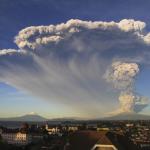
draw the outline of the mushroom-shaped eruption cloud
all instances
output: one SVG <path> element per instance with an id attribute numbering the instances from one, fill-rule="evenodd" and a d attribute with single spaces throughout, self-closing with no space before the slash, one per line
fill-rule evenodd
<path id="1" fill-rule="evenodd" d="M 147 106 L 147 101 L 149 100 L 145 97 L 142 97 L 136 94 L 135 93 L 135 85 L 134 87 L 136 77 L 140 70 L 139 67 L 139 65 L 135 63 L 115 62 L 111 64 L 111 67 L 106 71 L 105 78 L 106 78 L 108 82 L 112 82 L 115 88 L 121 91 L 119 98 L 120 106 L 120 108 L 115 112 L 118 113 L 132 113 L 142 111 L 140 110 Z"/>
<path id="2" fill-rule="evenodd" d="M 139 63 L 141 67 L 149 64 L 150 34 L 146 32 L 146 25 L 144 22 L 127 19 L 121 20 L 120 22 L 84 21 L 76 19 L 72 19 L 64 23 L 55 25 L 43 26 L 34 26 L 28 27 L 20 31 L 14 40 L 17 45 L 19 50 L 10 49 L 0 50 L 0 81 L 6 83 L 19 89 L 27 92 L 35 96 L 48 100 L 53 104 L 53 102 L 67 106 L 65 108 L 70 108 L 76 110 L 81 114 L 87 115 L 87 112 L 91 112 L 91 116 L 94 116 L 108 112 L 108 108 L 116 109 L 117 106 L 116 95 L 107 82 L 105 81 L 103 76 L 113 83 L 115 88 L 121 90 L 121 94 L 119 99 L 121 108 L 124 111 L 140 111 L 145 107 L 140 107 L 141 104 L 145 104 L 143 98 L 136 96 L 133 90 L 136 75 L 139 73 Z M 106 68 L 112 64 L 110 71 L 106 71 Z M 138 109 L 134 107 L 138 102 Z"/>

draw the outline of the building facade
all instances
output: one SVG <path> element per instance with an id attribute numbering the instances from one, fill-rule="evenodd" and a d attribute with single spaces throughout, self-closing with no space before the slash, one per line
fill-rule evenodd
<path id="1" fill-rule="evenodd" d="M 27 145 L 32 142 L 32 136 L 30 134 L 18 132 L 15 133 L 11 132 L 9 133 L 5 132 L 1 134 L 3 140 L 5 141 L 9 144 L 22 145 Z"/>

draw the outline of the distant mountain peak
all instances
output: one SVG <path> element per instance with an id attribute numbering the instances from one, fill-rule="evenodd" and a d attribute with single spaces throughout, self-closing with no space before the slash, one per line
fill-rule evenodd
<path id="1" fill-rule="evenodd" d="M 31 112 L 26 115 L 37 115 L 39 114 L 35 112 Z"/>
<path id="2" fill-rule="evenodd" d="M 1 121 L 24 121 L 22 122 L 26 121 L 37 122 L 35 121 L 42 122 L 48 120 L 48 119 L 41 116 L 36 113 L 32 112 L 33 113 L 29 113 L 25 115 L 17 117 L 4 118 L 0 118 Z"/>

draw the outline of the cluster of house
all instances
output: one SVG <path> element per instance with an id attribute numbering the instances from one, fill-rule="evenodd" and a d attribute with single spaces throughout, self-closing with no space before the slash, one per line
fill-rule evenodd
<path id="1" fill-rule="evenodd" d="M 80 127 L 76 125 L 72 125 L 66 126 L 67 125 L 61 126 L 50 125 L 46 124 L 45 127 L 35 127 L 31 129 L 26 125 L 22 127 L 24 128 L 18 129 L 13 129 L 1 128 L 0 130 L 0 134 L 3 140 L 10 144 L 21 146 L 27 145 L 31 143 L 35 143 L 43 139 L 45 135 L 46 136 L 51 135 L 56 135 L 61 137 L 63 133 L 69 133 L 68 136 L 68 140 L 64 146 L 64 150 L 81 150 L 85 149 L 90 150 L 97 150 L 101 149 L 110 150 L 117 150 L 116 146 L 114 145 L 110 139 L 106 136 L 108 131 L 108 129 L 106 128 L 102 128 L 102 132 L 99 127 L 97 130 L 99 131 L 83 130 L 83 131 L 78 128 Z"/>
<path id="2" fill-rule="evenodd" d="M 132 143 L 138 147 L 140 148 L 138 149 L 150 149 L 150 128 L 149 126 L 141 125 L 137 125 L 135 126 L 130 126 L 130 127 L 126 133 L 129 139 Z"/>
<path id="3" fill-rule="evenodd" d="M 45 127 L 45 128 L 49 135 L 55 135 L 62 136 L 63 132 L 74 132 L 79 130 L 78 126 L 73 125 L 67 126 L 60 126 L 50 125 L 46 124 Z"/>
<path id="4" fill-rule="evenodd" d="M 61 136 L 63 135 L 62 131 L 65 132 L 74 132 L 78 130 L 78 127 L 76 126 L 61 126 L 61 127 L 54 125 L 50 125 L 46 124 L 44 128 L 42 127 L 35 126 L 34 129 L 28 129 L 29 127 L 25 125 L 24 127 L 20 129 L 16 129 L 0 128 L 0 132 L 1 138 L 9 144 L 20 145 L 27 145 L 31 143 L 35 143 L 43 139 L 45 136 L 50 135 L 54 135 Z"/>

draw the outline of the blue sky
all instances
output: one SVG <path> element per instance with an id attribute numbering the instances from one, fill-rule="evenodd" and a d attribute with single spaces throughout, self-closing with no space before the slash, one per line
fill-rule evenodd
<path id="1" fill-rule="evenodd" d="M 20 30 L 28 26 L 43 25 L 55 24 L 63 22 L 73 18 L 76 19 L 98 21 L 117 21 L 121 20 L 125 18 L 128 19 L 132 18 L 132 19 L 144 21 L 147 25 L 147 30 L 150 31 L 150 17 L 149 13 L 150 7 L 150 1 L 146 0 L 142 1 L 143 0 L 12 0 L 0 0 L 0 49 L 9 48 L 18 48 L 13 42 L 14 38 Z M 62 113 L 61 108 L 62 106 L 57 103 L 50 103 L 45 100 L 44 101 L 39 98 L 35 97 L 23 92 L 3 83 L 0 83 L 0 117 L 6 117 L 20 115 L 28 113 L 33 111 L 38 113 L 46 117 L 59 117 L 68 116 L 67 112 Z M 137 82 L 137 91 L 143 95 L 150 96 L 150 91 L 149 93 L 150 85 L 150 79 L 149 81 L 150 73 L 150 68 L 146 68 L 139 76 Z M 143 113 L 150 114 L 150 106 L 143 110 Z M 79 115 L 73 113 L 69 116 Z"/>

